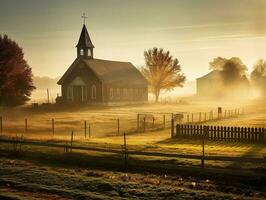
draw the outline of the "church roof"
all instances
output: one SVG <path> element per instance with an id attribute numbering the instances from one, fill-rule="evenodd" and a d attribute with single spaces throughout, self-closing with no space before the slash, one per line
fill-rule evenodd
<path id="1" fill-rule="evenodd" d="M 98 59 L 87 59 L 82 57 L 78 57 L 73 63 L 58 82 L 58 84 L 62 85 L 63 83 L 73 70 L 82 63 L 84 63 L 87 67 L 91 69 L 100 80 L 105 83 L 109 83 L 128 84 L 126 83 L 135 84 L 147 84 L 147 81 L 140 72 L 132 63 L 128 62 L 123 62 L 106 60 Z"/>
<path id="2" fill-rule="evenodd" d="M 89 48 L 94 48 L 94 45 L 93 45 L 89 35 L 86 27 L 85 24 L 84 24 L 82 29 L 78 43 L 76 46 L 76 47 Z"/>
<path id="3" fill-rule="evenodd" d="M 201 77 L 197 78 L 198 79 L 220 79 L 221 77 L 221 72 L 218 70 L 214 70 L 205 75 Z"/>

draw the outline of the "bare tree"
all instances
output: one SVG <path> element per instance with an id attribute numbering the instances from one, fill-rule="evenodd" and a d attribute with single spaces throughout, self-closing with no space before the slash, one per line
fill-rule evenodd
<path id="1" fill-rule="evenodd" d="M 156 47 L 152 48 L 154 49 L 150 49 L 144 52 L 144 56 L 146 64 L 146 66 L 142 68 L 142 72 L 144 76 L 145 76 L 149 83 L 150 91 L 155 95 L 155 99 L 157 103 L 158 101 L 161 90 L 165 90 L 168 91 L 172 90 L 176 87 L 183 87 L 186 78 L 182 72 L 181 74 L 181 67 L 179 63 L 178 59 L 173 59 L 173 57 L 171 56 L 169 51 L 164 51 L 163 49 L 159 49 Z"/>

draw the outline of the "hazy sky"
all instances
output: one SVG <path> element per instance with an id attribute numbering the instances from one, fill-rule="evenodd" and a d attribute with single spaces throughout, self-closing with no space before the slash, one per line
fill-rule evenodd
<path id="1" fill-rule="evenodd" d="M 266 58 L 266 0 L 0 0 L 0 34 L 7 34 L 24 48 L 25 55 L 35 75 L 57 77 L 62 75 L 76 57 L 76 51 L 75 47 L 83 24 L 81 16 L 84 11 L 88 17 L 86 24 L 92 40 L 95 46 L 95 57 L 104 59 L 129 61 L 138 66 L 144 64 L 143 54 L 144 50 L 155 46 L 170 50 L 174 57 L 179 58 L 183 70 L 190 81 L 208 72 L 208 62 L 215 57 L 220 56 L 228 57 L 239 56 L 250 69 L 256 60 L 260 58 Z"/>

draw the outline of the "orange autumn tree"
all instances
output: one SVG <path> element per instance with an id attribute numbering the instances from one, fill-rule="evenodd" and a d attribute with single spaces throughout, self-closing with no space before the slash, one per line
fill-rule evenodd
<path id="1" fill-rule="evenodd" d="M 158 102 L 159 97 L 162 90 L 168 91 L 172 90 L 176 87 L 183 87 L 186 78 L 184 74 L 182 73 L 181 72 L 181 67 L 179 63 L 178 59 L 175 58 L 175 59 L 171 56 L 169 51 L 165 51 L 161 48 L 160 50 L 156 47 L 155 47 L 152 49 L 150 49 L 144 52 L 144 56 L 146 65 L 145 67 L 142 67 L 142 72 L 149 84 L 149 90 L 154 94 L 156 102 Z"/>
<path id="2" fill-rule="evenodd" d="M 31 93 L 35 88 L 33 85 L 33 75 L 30 67 L 27 62 L 24 58 L 24 54 L 22 49 L 16 42 L 12 40 L 6 35 L 2 36 L 0 34 L 0 105 L 11 106 L 15 106 L 25 104 L 30 98 Z"/>

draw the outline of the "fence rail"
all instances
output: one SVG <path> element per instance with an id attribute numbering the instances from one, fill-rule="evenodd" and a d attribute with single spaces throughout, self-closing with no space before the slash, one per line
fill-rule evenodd
<path id="1" fill-rule="evenodd" d="M 0 143 L 6 143 L 12 144 L 17 147 L 18 146 L 23 144 L 24 145 L 47 147 L 59 148 L 63 149 L 67 152 L 74 150 L 88 151 L 92 151 L 104 153 L 108 153 L 123 154 L 121 155 L 127 154 L 124 159 L 128 159 L 128 155 L 137 156 L 149 156 L 154 157 L 177 158 L 183 158 L 188 159 L 203 160 L 201 159 L 212 161 L 226 161 L 247 162 L 262 163 L 266 163 L 266 158 L 241 157 L 237 157 L 217 156 L 213 156 L 186 154 L 167 153 L 157 152 L 143 151 L 129 150 L 127 145 L 126 144 L 126 138 L 124 134 L 124 144 L 125 146 L 121 149 L 100 148 L 100 147 L 78 146 L 71 145 L 66 143 L 67 144 L 65 144 L 46 142 L 33 141 L 23 140 L 20 138 L 7 139 L 3 138 L 0 139 Z M 20 152 L 21 150 L 21 146 L 20 148 Z"/>
<path id="2" fill-rule="evenodd" d="M 173 135 L 173 137 L 188 138 L 197 139 L 201 139 L 203 138 L 207 140 L 221 141 L 236 142 L 262 143 L 266 143 L 266 133 L 264 128 L 260 128 L 240 127 L 233 127 L 217 126 L 213 126 L 191 125 L 181 125 L 177 124 L 176 127 L 176 131 Z"/>

